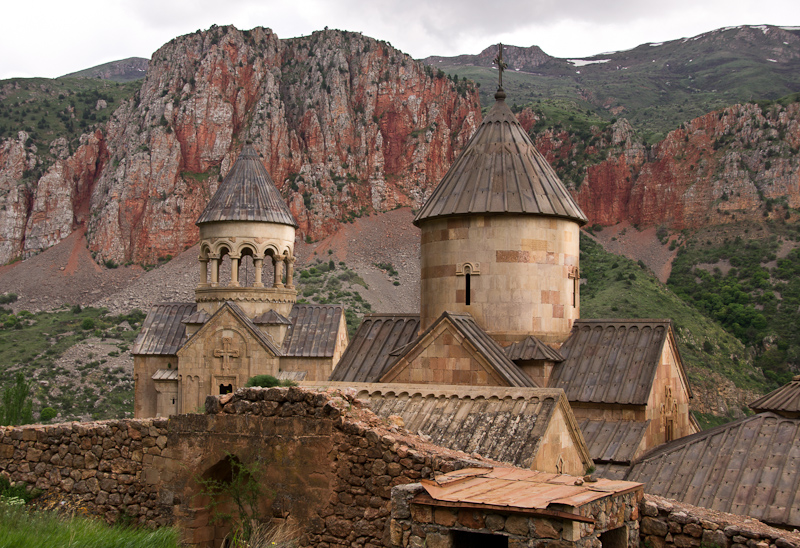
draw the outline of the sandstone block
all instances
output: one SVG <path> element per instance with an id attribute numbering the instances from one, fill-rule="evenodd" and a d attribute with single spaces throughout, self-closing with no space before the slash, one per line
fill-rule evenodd
<path id="1" fill-rule="evenodd" d="M 648 516 L 643 518 L 640 525 L 641 532 L 645 535 L 651 535 L 661 537 L 665 537 L 669 531 L 669 529 L 666 522 Z"/>
<path id="2" fill-rule="evenodd" d="M 513 515 L 506 518 L 505 526 L 505 530 L 509 533 L 522 536 L 529 534 L 529 525 L 528 518 L 521 516 L 513 516 Z"/>
<path id="3" fill-rule="evenodd" d="M 676 547 L 681 548 L 692 548 L 699 547 L 701 543 L 700 539 L 684 534 L 674 535 L 674 539 L 673 541 Z"/>

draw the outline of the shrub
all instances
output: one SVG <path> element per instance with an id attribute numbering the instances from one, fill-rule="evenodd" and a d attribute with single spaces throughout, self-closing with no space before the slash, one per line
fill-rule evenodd
<path id="1" fill-rule="evenodd" d="M 296 382 L 286 379 L 280 380 L 273 376 L 264 374 L 266 375 L 257 375 L 249 379 L 246 384 L 246 387 L 266 387 L 264 388 L 279 386 L 295 386 Z"/>
<path id="2" fill-rule="evenodd" d="M 54 408 L 50 407 L 46 407 L 41 410 L 40 415 L 40 422 L 48 422 L 57 416 L 57 412 Z"/>
<path id="3" fill-rule="evenodd" d="M 86 330 L 90 330 L 94 329 L 95 325 L 95 323 L 93 319 L 89 318 L 85 318 L 82 322 L 81 325 L 82 329 Z"/>
<path id="4" fill-rule="evenodd" d="M 15 293 L 6 293 L 8 294 L 4 294 L 0 295 L 0 304 L 10 304 L 16 302 L 19 296 Z"/>

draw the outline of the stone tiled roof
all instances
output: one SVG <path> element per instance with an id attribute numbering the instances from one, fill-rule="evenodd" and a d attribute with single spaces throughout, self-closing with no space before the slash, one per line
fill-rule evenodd
<path id="1" fill-rule="evenodd" d="M 481 328 L 469 313 L 455 313 L 446 311 L 435 321 L 417 338 L 403 347 L 393 367 L 420 344 L 438 327 L 441 322 L 448 321 L 455 327 L 472 347 L 484 357 L 489 364 L 511 387 L 536 387 L 535 383 L 513 362 L 506 356 L 504 349 Z"/>
<path id="2" fill-rule="evenodd" d="M 143 324 L 142 329 L 131 350 L 131 355 L 175 355 L 186 341 L 186 328 L 183 320 L 191 316 L 196 312 L 196 303 L 160 303 L 152 306 Z"/>
<path id="3" fill-rule="evenodd" d="M 397 415 L 401 417 L 407 430 L 424 435 L 437 445 L 470 453 L 476 452 L 485 457 L 529 468 L 540 447 L 540 443 L 561 400 L 564 407 L 569 407 L 561 390 L 536 388 L 460 387 L 453 386 L 373 384 L 366 389 L 371 408 L 378 416 L 387 417 Z M 359 394 L 360 399 L 366 394 Z"/>
<path id="4" fill-rule="evenodd" d="M 629 421 L 597 420 L 586 419 L 578 421 L 592 458 L 597 463 L 607 463 L 630 464 L 635 457 L 650 421 Z"/>
<path id="5" fill-rule="evenodd" d="M 196 337 L 200 337 L 208 324 L 210 324 L 218 315 L 222 314 L 224 310 L 229 310 L 234 317 L 249 331 L 251 335 L 274 355 L 279 357 L 282 356 L 282 352 L 275 344 L 270 337 L 259 329 L 236 303 L 231 301 L 226 301 L 206 322 L 203 328 L 199 330 L 186 340 L 182 347 L 184 347 L 191 343 Z"/>
<path id="6" fill-rule="evenodd" d="M 252 320 L 254 324 L 259 325 L 291 325 L 291 321 L 280 314 L 274 310 L 270 310 L 266 312 L 257 316 Z"/>
<path id="7" fill-rule="evenodd" d="M 513 361 L 544 360 L 556 362 L 560 362 L 564 360 L 563 356 L 557 351 L 533 336 L 527 336 L 524 340 L 516 342 L 504 348 L 507 357 Z"/>
<path id="8" fill-rule="evenodd" d="M 407 344 L 416 338 L 419 328 L 420 319 L 418 314 L 370 314 L 365 315 L 354 336 L 335 368 L 330 378 L 331 381 L 372 382 L 377 382 L 396 360 L 396 356 L 391 355 L 392 351 Z"/>
<path id="9" fill-rule="evenodd" d="M 290 324 L 283 345 L 283 355 L 291 357 L 332 357 L 335 351 L 338 333 L 344 311 L 342 305 L 308 305 L 294 304 L 289 318 Z"/>
<path id="10" fill-rule="evenodd" d="M 455 161 L 414 219 L 414 223 L 445 216 L 480 214 L 528 214 L 566 218 L 584 225 L 588 220 L 545 158 L 539 152 L 503 99 L 498 99 L 478 128 L 462 153 Z"/>
<path id="11" fill-rule="evenodd" d="M 252 145 L 246 144 L 240 155 L 198 219 L 196 224 L 221 221 L 255 221 L 277 223 L 297 227 L 297 224 Z"/>
<path id="12" fill-rule="evenodd" d="M 176 381 L 179 379 L 179 375 L 177 369 L 159 369 L 150 377 L 154 380 L 163 381 Z"/>
<path id="13" fill-rule="evenodd" d="M 647 493 L 664 497 L 715 510 L 749 516 L 768 523 L 785 527 L 800 528 L 800 420 L 781 416 L 770 412 L 765 412 L 676 440 L 645 455 L 632 467 L 625 479 L 644 482 Z"/>
<path id="14" fill-rule="evenodd" d="M 577 320 L 569 337 L 559 350 L 565 359 L 554 367 L 550 382 L 550 386 L 564 389 L 570 402 L 582 402 L 645 405 L 650 395 L 663 348 L 667 341 L 671 324 L 670 320 L 632 319 L 628 320 Z M 682 364 L 678 365 L 683 375 Z"/>
<path id="15" fill-rule="evenodd" d="M 757 412 L 770 411 L 784 415 L 797 416 L 800 412 L 800 376 L 795 376 L 790 382 L 774 391 L 751 403 L 750 407 Z"/>

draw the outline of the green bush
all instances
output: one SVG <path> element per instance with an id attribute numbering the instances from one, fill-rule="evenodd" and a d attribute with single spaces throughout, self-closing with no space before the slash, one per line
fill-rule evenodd
<path id="1" fill-rule="evenodd" d="M 280 380 L 270 375 L 257 375 L 250 378 L 246 384 L 246 387 L 264 387 L 266 388 L 278 386 L 295 386 L 296 382 L 289 380 Z"/>
<path id="2" fill-rule="evenodd" d="M 17 498 L 22 499 L 26 504 L 40 495 L 42 491 L 35 489 L 29 491 L 24 483 L 19 482 L 13 485 L 11 484 L 9 479 L 3 476 L 0 476 L 0 497 L 5 498 Z"/>
<path id="3" fill-rule="evenodd" d="M 86 330 L 90 330 L 94 329 L 95 325 L 95 323 L 93 319 L 89 318 L 85 318 L 82 322 L 81 325 L 82 329 Z"/>
<path id="4" fill-rule="evenodd" d="M 57 412 L 54 408 L 50 407 L 46 407 L 41 410 L 40 415 L 40 422 L 48 422 L 57 416 Z"/>
<path id="5" fill-rule="evenodd" d="M 18 298 L 18 295 L 14 293 L 6 293 L 8 294 L 4 294 L 0 295 L 0 304 L 10 304 L 16 302 Z"/>

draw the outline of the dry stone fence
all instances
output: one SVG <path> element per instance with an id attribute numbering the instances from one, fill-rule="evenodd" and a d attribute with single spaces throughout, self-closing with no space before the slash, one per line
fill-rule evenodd
<path id="1" fill-rule="evenodd" d="M 422 478 L 471 466 L 496 464 L 434 446 L 376 416 L 352 395 L 342 392 L 324 392 L 293 388 L 247 388 L 222 397 L 209 397 L 206 414 L 177 415 L 167 419 L 125 420 L 0 428 L 0 473 L 45 491 L 49 497 L 64 499 L 112 522 L 123 514 L 148 527 L 177 523 L 188 542 L 203 546 L 212 545 L 226 534 L 226 527 L 211 525 L 197 477 L 224 477 L 231 456 L 257 465 L 265 493 L 262 513 L 275 522 L 292 519 L 301 526 L 300 545 L 325 548 L 357 546 L 372 548 L 391 545 L 392 487 L 418 482 Z M 640 534 L 646 546 L 749 548 L 777 548 L 800 547 L 800 536 L 758 524 L 732 525 L 734 518 L 646 497 L 640 509 Z"/>

